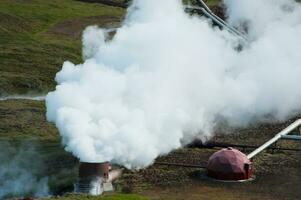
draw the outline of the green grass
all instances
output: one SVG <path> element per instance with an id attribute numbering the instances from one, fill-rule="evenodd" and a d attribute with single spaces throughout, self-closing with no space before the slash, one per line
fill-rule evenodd
<path id="1" fill-rule="evenodd" d="M 0 140 L 7 139 L 13 140 L 34 139 L 42 140 L 46 141 L 59 141 L 59 136 L 57 130 L 55 126 L 46 121 L 45 112 L 46 112 L 44 102 L 36 101 L 21 101 L 0 101 Z"/>
<path id="2" fill-rule="evenodd" d="M 28 0 L 24 1 L 20 0 L 1 0 L 0 5 L 0 95 L 13 94 L 22 94 L 30 92 L 42 93 L 53 89 L 55 85 L 54 80 L 55 73 L 60 69 L 63 62 L 67 60 L 77 63 L 81 61 L 81 45 L 80 38 L 72 38 L 57 34 L 50 34 L 47 31 L 56 24 L 67 20 L 78 19 L 94 16 L 110 16 L 121 17 L 124 13 L 123 9 L 97 4 L 85 3 L 73 0 Z"/>
<path id="3" fill-rule="evenodd" d="M 59 23 L 70 20 L 80 20 L 88 17 L 99 16 L 121 17 L 126 13 L 124 9 L 104 5 L 100 4 L 86 3 L 74 0 L 13 0 L 0 0 L 0 96 L 11 94 L 44 93 L 54 89 L 55 85 L 54 79 L 55 75 L 60 69 L 64 61 L 69 60 L 76 63 L 81 62 L 81 41 L 80 37 L 74 38 L 59 34 L 52 34 L 47 31 Z M 221 0 L 207 0 L 208 5 L 216 5 Z"/>

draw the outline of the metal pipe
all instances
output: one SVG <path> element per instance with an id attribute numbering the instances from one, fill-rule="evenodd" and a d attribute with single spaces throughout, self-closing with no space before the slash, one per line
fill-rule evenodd
<path id="1" fill-rule="evenodd" d="M 229 143 L 213 142 L 210 142 L 203 144 L 199 146 L 193 146 L 195 145 L 189 146 L 187 147 L 190 148 L 211 148 L 220 147 L 222 148 L 233 147 L 245 149 L 255 149 L 259 147 L 259 146 L 254 145 L 236 144 Z M 270 146 L 266 149 L 281 151 L 301 151 L 301 149 L 293 148 L 276 147 L 272 147 Z"/>
<path id="2" fill-rule="evenodd" d="M 258 148 L 256 149 L 247 156 L 249 160 L 255 156 L 259 153 L 264 150 L 271 145 L 280 139 L 281 139 L 282 136 L 286 135 L 301 125 L 301 119 L 299 119 L 297 120 L 289 126 L 280 132 L 271 139 Z"/>
<path id="3" fill-rule="evenodd" d="M 205 3 L 201 0 L 197 0 L 199 4 L 200 2 L 201 6 L 209 12 L 212 13 L 212 12 L 206 4 L 207 3 Z"/>
<path id="4" fill-rule="evenodd" d="M 228 24 L 223 20 L 212 12 L 210 8 L 206 5 L 207 4 L 202 1 L 204 0 L 196 0 L 201 4 L 201 8 L 202 7 L 208 12 L 217 20 L 223 24 L 237 34 L 241 36 L 243 36 L 243 34 L 238 31 L 234 28 Z M 246 37 L 245 39 L 247 39 Z"/>
<path id="5" fill-rule="evenodd" d="M 301 140 L 301 136 L 293 135 L 284 135 L 280 137 L 282 138 L 280 139 L 293 140 Z"/>
<path id="6" fill-rule="evenodd" d="M 224 25 L 224 27 L 226 27 L 232 31 L 232 32 L 241 37 L 245 40 L 248 41 L 248 39 L 243 35 L 245 34 L 243 34 L 233 27 L 231 26 L 218 16 L 214 13 L 211 10 L 206 4 L 206 3 L 203 2 L 203 0 L 197 0 L 201 6 L 202 7 L 210 14 L 212 18 L 213 18 L 217 21 L 218 21 Z"/>
<path id="7" fill-rule="evenodd" d="M 195 10 L 199 10 L 214 22 L 220 26 L 221 27 L 229 31 L 229 32 L 243 40 L 244 42 L 248 42 L 248 39 L 241 33 L 234 28 L 229 25 L 221 19 L 215 15 L 210 11 L 210 12 L 206 9 L 202 7 L 196 6 L 186 6 L 187 9 Z"/>
<path id="8" fill-rule="evenodd" d="M 183 167 L 194 168 L 208 168 L 205 166 L 199 165 L 189 164 L 177 163 L 161 162 L 157 162 L 153 163 L 156 165 L 160 165 L 175 166 Z"/>

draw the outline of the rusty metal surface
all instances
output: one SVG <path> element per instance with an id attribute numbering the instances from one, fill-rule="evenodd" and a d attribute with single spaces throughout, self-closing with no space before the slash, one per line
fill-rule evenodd
<path id="1" fill-rule="evenodd" d="M 93 163 L 81 162 L 79 166 L 79 179 L 90 179 L 96 177 L 101 177 L 105 179 L 108 179 L 110 165 L 109 162 L 99 163 Z"/>
<path id="2" fill-rule="evenodd" d="M 225 149 L 223 149 L 213 154 L 209 159 L 207 167 L 208 171 L 208 174 L 210 177 L 222 180 L 242 180 L 249 179 L 252 175 L 252 169 L 250 160 L 248 159 L 246 155 L 236 149 L 229 147 Z"/>

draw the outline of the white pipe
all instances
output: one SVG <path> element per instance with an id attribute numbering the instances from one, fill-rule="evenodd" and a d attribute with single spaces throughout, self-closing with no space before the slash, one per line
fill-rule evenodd
<path id="1" fill-rule="evenodd" d="M 250 159 L 257 155 L 259 153 L 264 150 L 271 145 L 280 139 L 281 139 L 282 136 L 286 135 L 292 131 L 296 128 L 301 125 L 301 119 L 299 119 L 297 120 L 289 126 L 280 132 L 271 139 L 258 148 L 256 149 L 248 155 L 247 156 L 248 159 Z"/>
<path id="2" fill-rule="evenodd" d="M 241 35 L 239 36 L 244 37 L 242 33 L 241 33 L 237 30 L 228 24 L 223 20 L 212 12 L 210 8 L 201 0 L 198 0 L 198 1 L 202 6 L 203 7 L 204 7 L 206 11 L 210 13 L 215 19 L 222 23 L 238 35 Z M 246 40 L 248 39 L 246 38 L 245 38 Z"/>
<path id="3" fill-rule="evenodd" d="M 198 0 L 198 1 L 204 8 L 205 9 L 209 12 L 212 13 L 212 12 L 206 4 L 206 2 L 205 4 L 202 0 Z"/>
<path id="4" fill-rule="evenodd" d="M 224 21 L 217 16 L 207 7 L 208 9 L 202 7 L 196 6 L 186 6 L 186 8 L 190 9 L 201 10 L 206 16 L 225 29 L 226 29 L 231 33 L 239 37 L 245 41 L 246 42 L 249 40 L 241 33 L 234 28 L 229 25 Z"/>
<path id="5" fill-rule="evenodd" d="M 242 37 L 246 40 L 248 40 L 243 34 L 236 29 L 231 26 L 228 24 L 223 20 L 212 12 L 210 8 L 206 5 L 207 4 L 202 1 L 204 0 L 198 0 L 198 1 L 206 10 L 208 12 L 217 20 L 222 23 L 227 27 L 237 34 L 238 35 Z"/>

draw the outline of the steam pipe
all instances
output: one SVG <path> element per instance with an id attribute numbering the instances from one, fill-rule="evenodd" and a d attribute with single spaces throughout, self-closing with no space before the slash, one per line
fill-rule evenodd
<path id="1" fill-rule="evenodd" d="M 212 12 L 210 8 L 205 4 L 203 0 L 197 0 L 201 5 L 202 9 L 203 8 L 212 16 L 217 20 L 229 28 L 236 33 L 239 34 L 239 32 L 230 26 L 223 20 Z"/>
<path id="2" fill-rule="evenodd" d="M 247 156 L 248 159 L 250 159 L 257 155 L 259 153 L 267 148 L 274 143 L 280 139 L 284 136 L 288 134 L 296 128 L 300 126 L 301 124 L 301 119 L 299 119 L 297 120 L 289 126 L 280 132 L 271 139 L 258 148 L 256 149 Z"/>
<path id="3" fill-rule="evenodd" d="M 191 9 L 195 9 L 200 10 L 208 17 L 212 19 L 215 23 L 219 24 L 220 26 L 225 28 L 229 30 L 228 31 L 240 37 L 246 42 L 249 40 L 240 32 L 228 24 L 223 20 L 212 12 L 208 6 L 201 0 L 198 0 L 198 4 L 199 2 L 200 6 L 188 6 L 187 8 Z"/>
<path id="4" fill-rule="evenodd" d="M 209 12 L 212 13 L 212 12 L 208 6 L 205 4 L 207 3 L 205 3 L 201 0 L 197 0 L 197 2 L 201 4 L 201 6 Z"/>
<path id="5" fill-rule="evenodd" d="M 162 162 L 157 162 L 153 163 L 156 165 L 160 165 L 175 166 L 183 167 L 192 168 L 205 168 L 203 169 L 207 168 L 206 166 L 202 165 L 187 164 L 179 163 L 178 163 Z"/>
<path id="6" fill-rule="evenodd" d="M 208 148 L 223 147 L 221 148 L 233 147 L 251 149 L 255 149 L 259 147 L 259 146 L 254 145 L 236 144 L 229 143 L 213 142 L 208 142 L 210 143 L 206 143 L 199 146 L 197 145 L 198 146 L 191 145 L 193 146 L 186 146 L 189 148 L 196 148 L 194 147 L 201 148 Z M 291 148 L 275 147 L 271 147 L 271 146 L 267 148 L 271 150 L 291 151 L 301 151 L 301 149 Z"/>
<path id="7" fill-rule="evenodd" d="M 293 140 L 301 140 L 301 136 L 293 135 L 284 135 L 280 137 L 282 138 L 280 139 Z"/>
<path id="8" fill-rule="evenodd" d="M 249 41 L 248 40 L 245 36 L 242 36 L 244 35 L 233 28 L 229 25 L 224 22 L 223 21 L 223 20 L 219 18 L 221 20 L 219 20 L 215 17 L 209 12 L 205 9 L 201 7 L 195 6 L 186 6 L 187 9 L 192 9 L 199 10 L 209 18 L 212 20 L 221 27 L 225 28 L 226 29 L 231 33 L 236 36 L 241 38 L 245 42 Z"/>
<path id="9" fill-rule="evenodd" d="M 239 35 L 241 35 L 241 33 L 239 32 L 234 28 L 229 25 L 223 20 L 212 12 L 210 8 L 206 5 L 207 4 L 202 1 L 204 0 L 197 0 L 201 6 L 202 7 L 209 13 L 217 20 L 229 28 L 234 32 Z"/>

